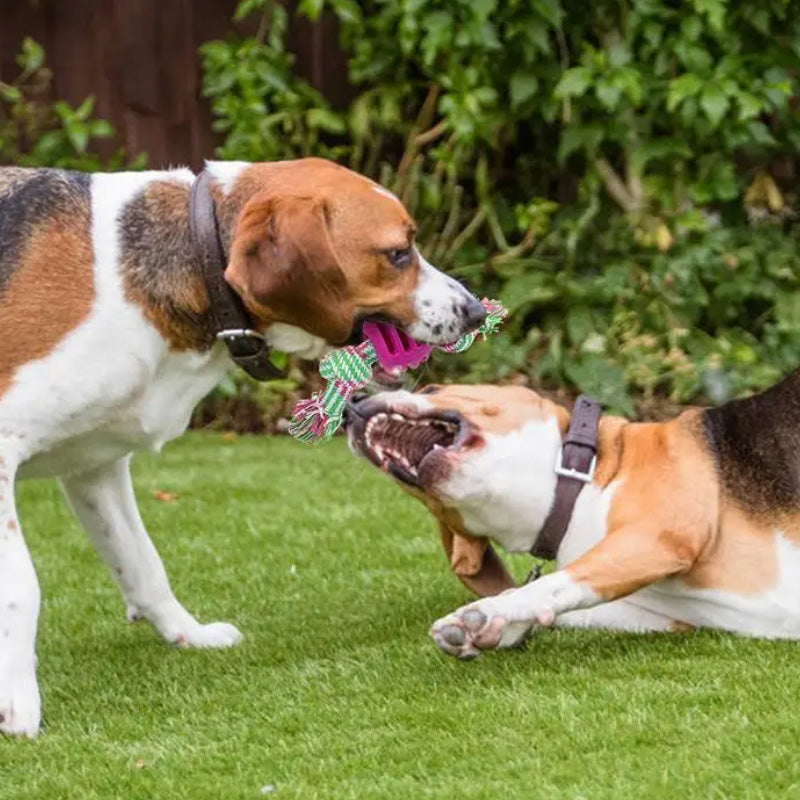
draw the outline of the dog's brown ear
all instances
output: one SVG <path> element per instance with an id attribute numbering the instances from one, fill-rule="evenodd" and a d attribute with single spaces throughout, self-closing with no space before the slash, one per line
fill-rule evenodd
<path id="1" fill-rule="evenodd" d="M 507 589 L 514 588 L 515 584 L 509 572 L 486 538 L 473 538 L 464 536 L 455 531 L 444 522 L 439 521 L 441 541 L 452 570 L 469 589 L 481 597 L 499 594 Z"/>
<path id="2" fill-rule="evenodd" d="M 342 342 L 350 336 L 352 324 L 352 311 L 349 307 L 347 280 L 331 242 L 329 210 L 325 201 L 311 197 L 272 197 L 261 194 L 254 197 L 245 206 L 235 228 L 225 278 L 240 295 L 251 313 L 264 324 L 279 322 L 295 325 L 332 343 Z"/>

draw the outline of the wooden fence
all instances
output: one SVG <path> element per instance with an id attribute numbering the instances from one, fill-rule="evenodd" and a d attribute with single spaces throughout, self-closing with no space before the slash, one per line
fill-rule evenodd
<path id="1" fill-rule="evenodd" d="M 197 169 L 205 158 L 212 156 L 215 143 L 208 104 L 201 96 L 201 75 L 197 47 L 208 40 L 222 38 L 233 28 L 231 20 L 237 0 L 0 0 L 0 79 L 11 80 L 20 71 L 13 61 L 25 36 L 30 36 L 45 48 L 48 66 L 53 72 L 52 96 L 76 105 L 89 95 L 96 96 L 96 115 L 112 122 L 119 138 L 104 145 L 107 153 L 122 145 L 132 154 L 147 151 L 152 168 L 185 163 Z M 346 64 L 338 48 L 335 19 L 325 17 L 316 25 L 300 19 L 292 22 L 289 45 L 297 55 L 297 70 L 335 103 L 347 100 Z"/>

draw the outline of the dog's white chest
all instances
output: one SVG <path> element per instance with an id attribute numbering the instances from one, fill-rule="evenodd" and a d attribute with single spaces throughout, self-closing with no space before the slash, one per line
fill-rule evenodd
<path id="1" fill-rule="evenodd" d="M 199 400 L 220 380 L 228 360 L 223 350 L 207 354 L 185 353 L 168 354 L 155 368 L 132 371 L 134 378 L 118 381 L 114 391 L 96 395 L 93 402 L 76 414 L 66 413 L 60 423 L 48 432 L 47 438 L 37 444 L 36 451 L 20 468 L 20 477 L 48 477 L 84 471 L 114 460 L 133 451 L 145 449 L 157 450 L 167 441 L 180 435 L 188 425 L 192 410 Z"/>

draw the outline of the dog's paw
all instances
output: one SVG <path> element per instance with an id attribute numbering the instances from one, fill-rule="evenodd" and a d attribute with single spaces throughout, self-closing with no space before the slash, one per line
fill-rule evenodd
<path id="1" fill-rule="evenodd" d="M 171 639 L 172 643 L 180 647 L 201 649 L 206 648 L 227 648 L 235 646 L 243 639 L 243 634 L 233 625 L 223 622 L 214 622 L 207 624 L 197 624 L 191 628 L 178 634 Z"/>
<path id="2" fill-rule="evenodd" d="M 200 624 L 176 599 L 172 598 L 167 601 L 153 606 L 138 605 L 129 603 L 127 607 L 127 618 L 132 623 L 144 618 L 150 621 L 166 641 L 177 646 L 187 648 L 228 648 L 237 644 L 244 638 L 238 629 L 229 623 L 221 622 Z"/>
<path id="3" fill-rule="evenodd" d="M 0 733 L 8 735 L 34 738 L 39 731 L 41 715 L 41 705 L 40 696 L 35 674 L 30 674 L 11 679 L 0 678 Z"/>
<path id="4" fill-rule="evenodd" d="M 465 606 L 435 622 L 429 633 L 443 652 L 465 660 L 476 658 L 484 650 L 515 647 L 524 641 L 525 636 L 533 626 L 548 626 L 553 624 L 554 616 L 552 612 L 544 611 L 536 616 L 532 622 L 511 621 L 502 614 L 502 609 L 492 598 Z"/>

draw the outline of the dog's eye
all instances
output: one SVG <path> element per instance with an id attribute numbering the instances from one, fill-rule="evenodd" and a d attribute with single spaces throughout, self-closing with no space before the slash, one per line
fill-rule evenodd
<path id="1" fill-rule="evenodd" d="M 385 251 L 387 257 L 395 268 L 402 269 L 410 265 L 413 259 L 413 253 L 411 248 L 393 249 Z"/>

